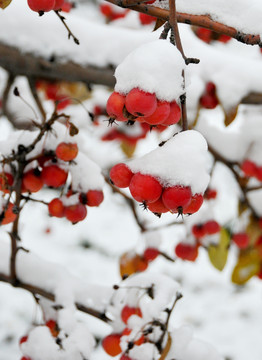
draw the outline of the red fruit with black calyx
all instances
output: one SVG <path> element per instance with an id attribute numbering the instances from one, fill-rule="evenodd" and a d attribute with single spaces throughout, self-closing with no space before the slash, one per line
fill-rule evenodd
<path id="1" fill-rule="evenodd" d="M 241 166 L 241 169 L 245 175 L 245 176 L 250 177 L 255 177 L 257 173 L 257 168 L 254 162 L 253 162 L 249 160 L 244 160 L 244 161 Z"/>
<path id="2" fill-rule="evenodd" d="M 59 144 L 58 145 L 55 152 L 56 152 L 56 156 L 61 160 L 66 161 L 71 161 L 76 158 L 76 157 L 78 153 L 78 147 L 76 143 L 69 143 L 63 142 Z"/>
<path id="3" fill-rule="evenodd" d="M 249 238 L 248 234 L 243 232 L 244 233 L 237 233 L 232 236 L 232 240 L 240 249 L 244 249 L 248 247 L 249 243 Z"/>
<path id="4" fill-rule="evenodd" d="M 52 216 L 56 217 L 61 218 L 65 215 L 65 207 L 62 201 L 58 198 L 54 198 L 48 205 L 49 214 Z"/>
<path id="5" fill-rule="evenodd" d="M 212 31 L 208 29 L 204 28 L 201 28 L 201 27 L 197 29 L 196 32 L 197 37 L 203 41 L 209 44 L 211 42 L 212 38 Z"/>
<path id="6" fill-rule="evenodd" d="M 145 259 L 149 262 L 155 260 L 160 253 L 158 249 L 154 248 L 150 248 L 150 247 L 146 249 L 145 250 L 143 255 Z"/>
<path id="7" fill-rule="evenodd" d="M 164 189 L 162 196 L 162 200 L 165 206 L 171 211 L 175 213 L 177 212 L 179 213 L 183 213 L 184 208 L 185 208 L 190 204 L 192 197 L 191 191 L 190 187 L 185 187 L 177 185 L 178 186 L 175 186 Z"/>
<path id="8" fill-rule="evenodd" d="M 157 100 L 155 94 L 150 93 L 139 89 L 140 88 L 134 88 L 128 93 L 126 97 L 125 104 L 127 111 L 133 115 L 138 116 L 148 117 L 154 113 L 157 107 Z"/>
<path id="9" fill-rule="evenodd" d="M 111 182 L 116 186 L 120 188 L 125 188 L 129 186 L 133 175 L 132 171 L 128 168 L 126 164 L 122 163 L 119 163 L 112 167 L 109 174 Z"/>
<path id="10" fill-rule="evenodd" d="M 15 221 L 17 214 L 14 213 L 14 204 L 10 202 L 9 203 L 5 212 L 4 213 L 4 209 L 2 209 L 2 213 L 0 215 L 0 225 L 5 225 Z"/>
<path id="11" fill-rule="evenodd" d="M 142 318 L 142 313 L 139 307 L 130 307 L 127 305 L 125 306 L 124 306 L 121 312 L 121 318 L 124 323 L 127 324 L 128 320 L 131 316 L 136 315 Z"/>
<path id="12" fill-rule="evenodd" d="M 204 199 L 202 194 L 195 194 L 194 196 L 193 194 L 191 201 L 189 205 L 183 209 L 183 212 L 188 214 L 192 214 L 197 212 L 200 208 L 202 206 L 203 202 Z"/>
<path id="13" fill-rule="evenodd" d="M 121 121 L 127 121 L 128 119 L 124 117 L 123 112 L 125 104 L 125 96 L 120 94 L 116 92 L 113 92 L 110 96 L 107 102 L 106 109 L 107 112 L 111 119 Z"/>
<path id="14" fill-rule="evenodd" d="M 157 201 L 150 203 L 149 202 L 147 206 L 150 211 L 154 213 L 159 214 L 165 213 L 169 211 L 165 206 L 163 203 L 161 196 Z"/>
<path id="15" fill-rule="evenodd" d="M 28 5 L 32 11 L 41 12 L 48 12 L 54 9 L 55 4 L 55 0 L 27 0 L 28 4 Z"/>
<path id="16" fill-rule="evenodd" d="M 122 351 L 120 344 L 121 338 L 121 334 L 114 333 L 105 337 L 102 341 L 102 346 L 106 353 L 111 356 L 115 356 L 119 355 Z"/>
<path id="17" fill-rule="evenodd" d="M 58 10 L 62 9 L 63 3 L 64 5 L 64 0 L 55 0 L 55 4 L 53 10 Z"/>
<path id="18" fill-rule="evenodd" d="M 103 191 L 99 190 L 89 190 L 86 194 L 86 205 L 87 205 L 91 207 L 97 207 L 103 202 L 104 198 L 104 196 Z M 81 195 L 80 196 L 81 198 Z"/>
<path id="19" fill-rule="evenodd" d="M 23 175 L 22 182 L 22 188 L 23 190 L 28 191 L 32 193 L 37 192 L 42 189 L 43 185 L 44 185 L 43 181 L 41 177 L 41 173 L 38 168 L 36 168 L 28 171 Z"/>
<path id="20" fill-rule="evenodd" d="M 42 174 L 41 172 L 41 177 L 45 185 L 49 186 L 50 187 L 57 188 L 65 184 L 67 179 L 68 173 L 64 170 L 59 167 L 60 166 L 54 165 L 48 165 L 50 166 L 43 167 Z"/>
<path id="21" fill-rule="evenodd" d="M 193 261 L 195 261 L 198 255 L 198 246 L 194 246 L 182 243 L 179 243 L 175 248 L 175 254 L 180 258 L 184 260 Z"/>
<path id="22" fill-rule="evenodd" d="M 9 187 L 11 187 L 13 185 L 14 179 L 12 175 L 12 174 L 6 172 L 2 172 L 1 174 L 0 172 L 0 190 L 5 193 L 10 193 Z"/>
<path id="23" fill-rule="evenodd" d="M 170 113 L 170 104 L 167 102 L 165 102 L 157 101 L 157 107 L 153 114 L 149 116 L 145 117 L 143 117 L 144 121 L 150 125 L 155 125 L 162 124 L 168 117 Z"/>
<path id="24" fill-rule="evenodd" d="M 84 220 L 87 215 L 87 211 L 86 206 L 80 203 L 78 204 L 67 206 L 65 208 L 65 217 L 74 224 L 75 224 L 80 221 Z"/>
<path id="25" fill-rule="evenodd" d="M 181 117 L 181 111 L 180 106 L 176 103 L 178 102 L 174 101 L 170 103 L 170 113 L 166 120 L 162 123 L 162 125 L 169 126 L 169 125 L 173 125 L 179 122 Z"/>
<path id="26" fill-rule="evenodd" d="M 205 229 L 207 235 L 212 235 L 219 232 L 221 228 L 219 224 L 214 220 L 211 220 L 207 222 L 203 225 Z"/>
<path id="27" fill-rule="evenodd" d="M 205 226 L 202 224 L 197 224 L 192 227 L 192 234 L 198 239 L 204 237 L 206 234 Z"/>
<path id="28" fill-rule="evenodd" d="M 131 193 L 134 199 L 139 202 L 148 202 L 148 203 L 157 201 L 160 197 L 162 192 L 162 187 L 158 181 L 153 177 L 149 175 L 145 175 L 140 173 L 136 173 L 132 178 L 129 187 Z"/>
<path id="29" fill-rule="evenodd" d="M 139 13 L 139 19 L 142 25 L 148 25 L 156 21 L 156 18 L 150 15 L 142 13 Z"/>

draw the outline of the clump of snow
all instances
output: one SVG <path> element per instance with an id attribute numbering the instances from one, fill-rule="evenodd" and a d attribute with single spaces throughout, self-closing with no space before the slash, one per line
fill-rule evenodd
<path id="1" fill-rule="evenodd" d="M 167 40 L 157 40 L 143 45 L 131 52 L 117 68 L 115 72 L 116 82 L 115 90 L 120 93 L 126 94 L 134 88 L 140 88 L 140 89 L 150 93 L 155 93 L 158 99 L 163 101 L 165 100 L 170 102 L 175 100 L 177 101 L 180 95 L 184 93 L 184 86 L 182 72 L 185 68 L 185 63 L 179 50 Z"/>
<path id="2" fill-rule="evenodd" d="M 169 140 L 162 146 L 139 158 L 127 162 L 127 166 L 135 173 L 141 172 L 140 173 L 155 176 L 164 187 L 169 187 L 177 185 L 186 186 L 190 186 L 193 194 L 198 193 L 204 193 L 209 181 L 210 177 L 208 173 L 208 162 L 207 143 L 203 136 L 198 132 L 194 130 L 189 130 L 176 134 L 173 138 Z"/>

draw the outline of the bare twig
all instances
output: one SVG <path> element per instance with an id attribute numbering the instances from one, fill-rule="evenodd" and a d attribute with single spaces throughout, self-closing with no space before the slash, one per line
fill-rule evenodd
<path id="1" fill-rule="evenodd" d="M 46 119 L 46 113 L 44 109 L 41 101 L 36 90 L 35 81 L 36 80 L 31 77 L 29 77 L 27 78 L 30 89 L 33 97 L 37 105 L 42 117 L 42 122 L 44 123 Z"/>
<path id="2" fill-rule="evenodd" d="M 78 45 L 80 44 L 79 40 L 77 39 L 68 26 L 65 21 L 66 20 L 64 16 L 60 14 L 61 13 L 57 10 L 55 10 L 55 12 L 58 17 L 61 21 L 64 26 L 68 32 L 68 39 L 70 39 L 72 37 L 75 43 Z"/>

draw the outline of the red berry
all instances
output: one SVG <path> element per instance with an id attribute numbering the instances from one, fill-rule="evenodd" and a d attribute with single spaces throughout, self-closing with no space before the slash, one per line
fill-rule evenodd
<path id="1" fill-rule="evenodd" d="M 120 188 L 124 188 L 128 187 L 133 176 L 133 174 L 131 170 L 123 163 L 119 163 L 114 166 L 113 167 L 110 171 L 110 178 L 113 184 Z"/>
<path id="2" fill-rule="evenodd" d="M 169 211 L 165 206 L 163 203 L 161 196 L 157 201 L 150 203 L 147 205 L 148 208 L 151 212 L 159 214 L 165 213 Z"/>
<path id="3" fill-rule="evenodd" d="M 56 157 L 64 161 L 70 161 L 76 158 L 76 157 L 78 153 L 78 147 L 76 143 L 69 143 L 63 142 L 59 144 L 56 149 Z"/>
<path id="4" fill-rule="evenodd" d="M 198 247 L 182 243 L 180 243 L 176 246 L 175 251 L 176 255 L 180 258 L 184 260 L 193 261 L 195 261 L 198 255 Z"/>
<path id="5" fill-rule="evenodd" d="M 170 211 L 175 212 L 180 212 L 190 204 L 192 197 L 191 191 L 190 187 L 186 187 L 180 186 L 176 185 L 178 186 L 175 186 L 164 189 L 162 196 L 162 199 L 164 204 Z"/>
<path id="6" fill-rule="evenodd" d="M 211 220 L 207 222 L 203 225 L 205 229 L 206 234 L 211 235 L 216 233 L 219 232 L 221 227 L 220 226 L 216 221 L 212 220 Z"/>
<path id="7" fill-rule="evenodd" d="M 207 43 L 210 43 L 212 38 L 212 31 L 208 29 L 204 28 L 201 28 L 201 27 L 196 30 L 196 34 L 198 38 Z"/>
<path id="8" fill-rule="evenodd" d="M 120 348 L 121 334 L 118 334 L 114 333 L 105 337 L 102 341 L 102 346 L 105 351 L 108 355 L 113 356 L 119 355 L 122 351 L 121 346 Z"/>
<path id="9" fill-rule="evenodd" d="M 57 324 L 55 320 L 49 319 L 51 320 L 48 320 L 45 324 L 49 329 L 53 337 L 57 337 L 57 336 L 59 332 L 59 330 Z"/>
<path id="10" fill-rule="evenodd" d="M 2 173 L 0 173 L 0 190 L 4 192 L 4 193 L 8 193 L 10 192 L 9 187 L 13 185 L 14 180 L 12 175 L 10 173 L 4 172 Z"/>
<path id="11" fill-rule="evenodd" d="M 62 201 L 58 198 L 54 198 L 48 205 L 49 214 L 52 216 L 56 217 L 61 218 L 63 217 L 65 212 L 65 208 Z"/>
<path id="12" fill-rule="evenodd" d="M 120 357 L 120 360 L 132 360 L 130 357 L 124 354 Z"/>
<path id="13" fill-rule="evenodd" d="M 23 356 L 21 359 L 22 360 L 31 360 L 31 358 Z"/>
<path id="14" fill-rule="evenodd" d="M 148 93 L 143 91 L 138 88 L 135 88 L 130 91 L 126 97 L 126 99 L 125 104 L 128 111 L 130 113 L 136 116 L 142 116 L 147 117 L 153 114 L 157 107 L 157 100 L 155 94 Z"/>
<path id="15" fill-rule="evenodd" d="M 53 10 L 55 5 L 55 0 L 27 0 L 29 6 L 31 10 L 38 12 L 47 12 Z"/>
<path id="16" fill-rule="evenodd" d="M 218 39 L 219 43 L 220 42 L 226 43 L 231 40 L 231 37 L 227 35 L 221 34 Z"/>
<path id="17" fill-rule="evenodd" d="M 80 221 L 84 220 L 87 215 L 87 211 L 86 206 L 80 203 L 78 204 L 72 205 L 65 207 L 65 217 L 74 224 Z"/>
<path id="18" fill-rule="evenodd" d="M 127 324 L 128 320 L 132 315 L 136 315 L 142 318 L 142 313 L 140 309 L 141 308 L 135 307 L 130 307 L 127 305 L 125 305 L 122 310 L 121 313 L 121 318 L 124 323 Z"/>
<path id="19" fill-rule="evenodd" d="M 261 183 L 262 181 L 262 167 L 261 166 L 257 166 L 256 171 L 256 175 L 257 181 L 258 179 Z"/>
<path id="20" fill-rule="evenodd" d="M 142 25 L 148 25 L 156 21 L 156 18 L 152 16 L 146 14 L 140 13 L 139 14 L 139 19 Z"/>
<path id="21" fill-rule="evenodd" d="M 104 16 L 109 18 L 110 16 L 111 18 L 112 12 L 113 14 L 112 7 L 108 4 L 100 4 L 100 11 Z"/>
<path id="22" fill-rule="evenodd" d="M 87 197 L 87 205 L 91 207 L 98 207 L 102 202 L 104 198 L 104 195 L 102 191 L 98 190 L 89 190 L 86 195 Z"/>
<path id="23" fill-rule="evenodd" d="M 57 188 L 65 184 L 68 176 L 67 172 L 56 165 L 51 165 L 44 167 L 41 174 L 41 177 L 45 185 L 48 185 L 46 186 Z"/>
<path id="24" fill-rule="evenodd" d="M 41 177 L 41 173 L 37 167 L 36 169 L 32 169 L 28 171 L 23 175 L 22 184 L 22 188 L 26 190 L 24 191 L 34 192 L 38 192 L 43 186 L 43 181 Z"/>
<path id="25" fill-rule="evenodd" d="M 157 0 L 149 0 L 151 1 L 147 1 L 146 4 L 152 4 Z"/>
<path id="26" fill-rule="evenodd" d="M 157 103 L 157 107 L 153 114 L 152 114 L 149 116 L 142 118 L 147 123 L 150 125 L 154 125 L 161 124 L 167 119 L 170 113 L 170 104 L 167 102 L 162 102 L 158 101 Z"/>
<path id="27" fill-rule="evenodd" d="M 158 200 L 161 195 L 162 191 L 162 187 L 158 181 L 153 177 L 149 175 L 145 175 L 140 173 L 136 173 L 132 178 L 129 187 L 131 193 L 134 199 L 139 202 L 154 202 Z"/>
<path id="28" fill-rule="evenodd" d="M 19 345 L 21 345 L 23 343 L 27 342 L 28 338 L 28 335 L 24 335 L 26 336 L 21 337 L 19 341 Z"/>
<path id="29" fill-rule="evenodd" d="M 144 255 L 144 258 L 148 261 L 152 261 L 157 258 L 157 257 L 159 254 L 159 250 L 155 248 L 147 248 L 144 252 L 143 257 Z"/>
<path id="30" fill-rule="evenodd" d="M 70 2 L 67 2 L 65 1 L 62 6 L 61 10 L 64 12 L 69 13 L 73 6 Z"/>
<path id="31" fill-rule="evenodd" d="M 55 4 L 53 10 L 58 10 L 62 9 L 63 3 L 64 5 L 64 0 L 55 0 Z"/>
<path id="32" fill-rule="evenodd" d="M 201 96 L 200 100 L 200 104 L 203 108 L 210 109 L 215 109 L 218 104 L 219 103 L 217 97 L 213 95 L 205 94 Z"/>
<path id="33" fill-rule="evenodd" d="M 18 215 L 13 212 L 14 208 L 14 204 L 10 202 L 9 203 L 7 207 L 7 209 L 4 213 L 2 209 L 2 213 L 0 215 L 0 225 L 4 225 L 8 224 L 12 222 L 16 219 L 17 216 Z"/>
<path id="34" fill-rule="evenodd" d="M 256 164 L 249 160 L 244 160 L 244 161 L 241 166 L 241 170 L 244 172 L 245 176 L 250 177 L 255 177 L 257 172 Z"/>
<path id="35" fill-rule="evenodd" d="M 181 117 L 181 110 L 179 106 L 176 101 L 172 101 L 174 102 L 170 103 L 170 113 L 166 120 L 161 124 L 167 126 L 172 125 L 178 123 Z"/>
<path id="36" fill-rule="evenodd" d="M 197 224 L 192 227 L 192 232 L 194 236 L 198 239 L 204 237 L 206 234 L 205 226 L 202 224 L 198 224 L 197 226 Z"/>
<path id="37" fill-rule="evenodd" d="M 188 214 L 192 214 L 198 211 L 202 205 L 203 203 L 203 195 L 201 194 L 195 194 L 192 198 L 190 204 L 186 207 L 184 208 L 183 212 Z"/>
<path id="38" fill-rule="evenodd" d="M 110 96 L 107 102 L 106 109 L 107 112 L 110 117 L 110 118 L 115 119 L 119 121 L 127 121 L 123 114 L 123 111 L 125 103 L 125 96 L 120 94 L 116 92 L 113 92 Z"/>
<path id="39" fill-rule="evenodd" d="M 56 99 L 57 103 L 57 110 L 60 111 L 64 109 L 71 104 L 71 99 L 66 96 L 62 95 L 59 96 L 58 95 Z"/>
<path id="40" fill-rule="evenodd" d="M 246 248 L 249 244 L 249 235 L 248 237 L 247 233 L 237 233 L 232 236 L 232 239 L 239 248 L 242 249 Z"/>
<path id="41" fill-rule="evenodd" d="M 205 192 L 204 196 L 207 200 L 214 199 L 215 199 L 217 195 L 217 191 L 213 189 L 208 188 Z"/>

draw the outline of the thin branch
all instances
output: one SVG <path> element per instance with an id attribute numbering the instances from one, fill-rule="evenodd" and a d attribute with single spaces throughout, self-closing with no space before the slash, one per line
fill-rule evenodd
<path id="1" fill-rule="evenodd" d="M 260 35 L 256 34 L 246 34 L 241 32 L 234 28 L 218 22 L 213 20 L 210 15 L 194 15 L 185 13 L 181 13 L 177 12 L 177 22 L 180 23 L 185 23 L 185 24 L 198 26 L 206 28 L 221 34 L 227 35 L 243 43 L 250 45 L 257 45 L 262 46 Z M 120 7 L 127 8 L 143 13 L 147 14 L 160 19 L 167 21 L 169 20 L 169 10 L 159 8 L 154 6 L 141 3 L 143 1 L 136 1 L 137 5 L 130 5 L 128 6 L 123 4 L 123 1 L 117 0 L 105 0 L 111 3 Z M 135 2 L 134 0 L 131 2 Z"/>
<path id="2" fill-rule="evenodd" d="M 55 10 L 55 12 L 58 17 L 61 21 L 64 26 L 68 32 L 68 39 L 70 39 L 72 37 L 74 41 L 78 46 L 80 43 L 78 39 L 76 37 L 72 32 L 68 26 L 65 21 L 66 20 L 64 16 L 60 14 L 61 13 L 57 10 Z"/>
<path id="3" fill-rule="evenodd" d="M 35 84 L 35 79 L 31 78 L 33 77 L 29 77 L 27 78 L 30 89 L 33 97 L 35 101 L 42 116 L 42 122 L 44 123 L 46 119 L 46 113 L 44 109 L 41 101 L 38 95 Z"/>
<path id="4" fill-rule="evenodd" d="M 12 279 L 11 277 L 6 275 L 2 273 L 0 273 L 0 281 L 11 284 L 12 285 L 26 290 L 30 292 L 34 295 L 39 295 L 43 297 L 52 301 L 55 301 L 55 295 L 50 292 L 49 292 L 42 288 L 25 283 L 19 280 L 17 280 L 16 284 L 13 284 Z M 111 321 L 105 314 L 79 303 L 75 304 L 79 311 L 83 312 L 101 320 L 107 323 Z"/>

